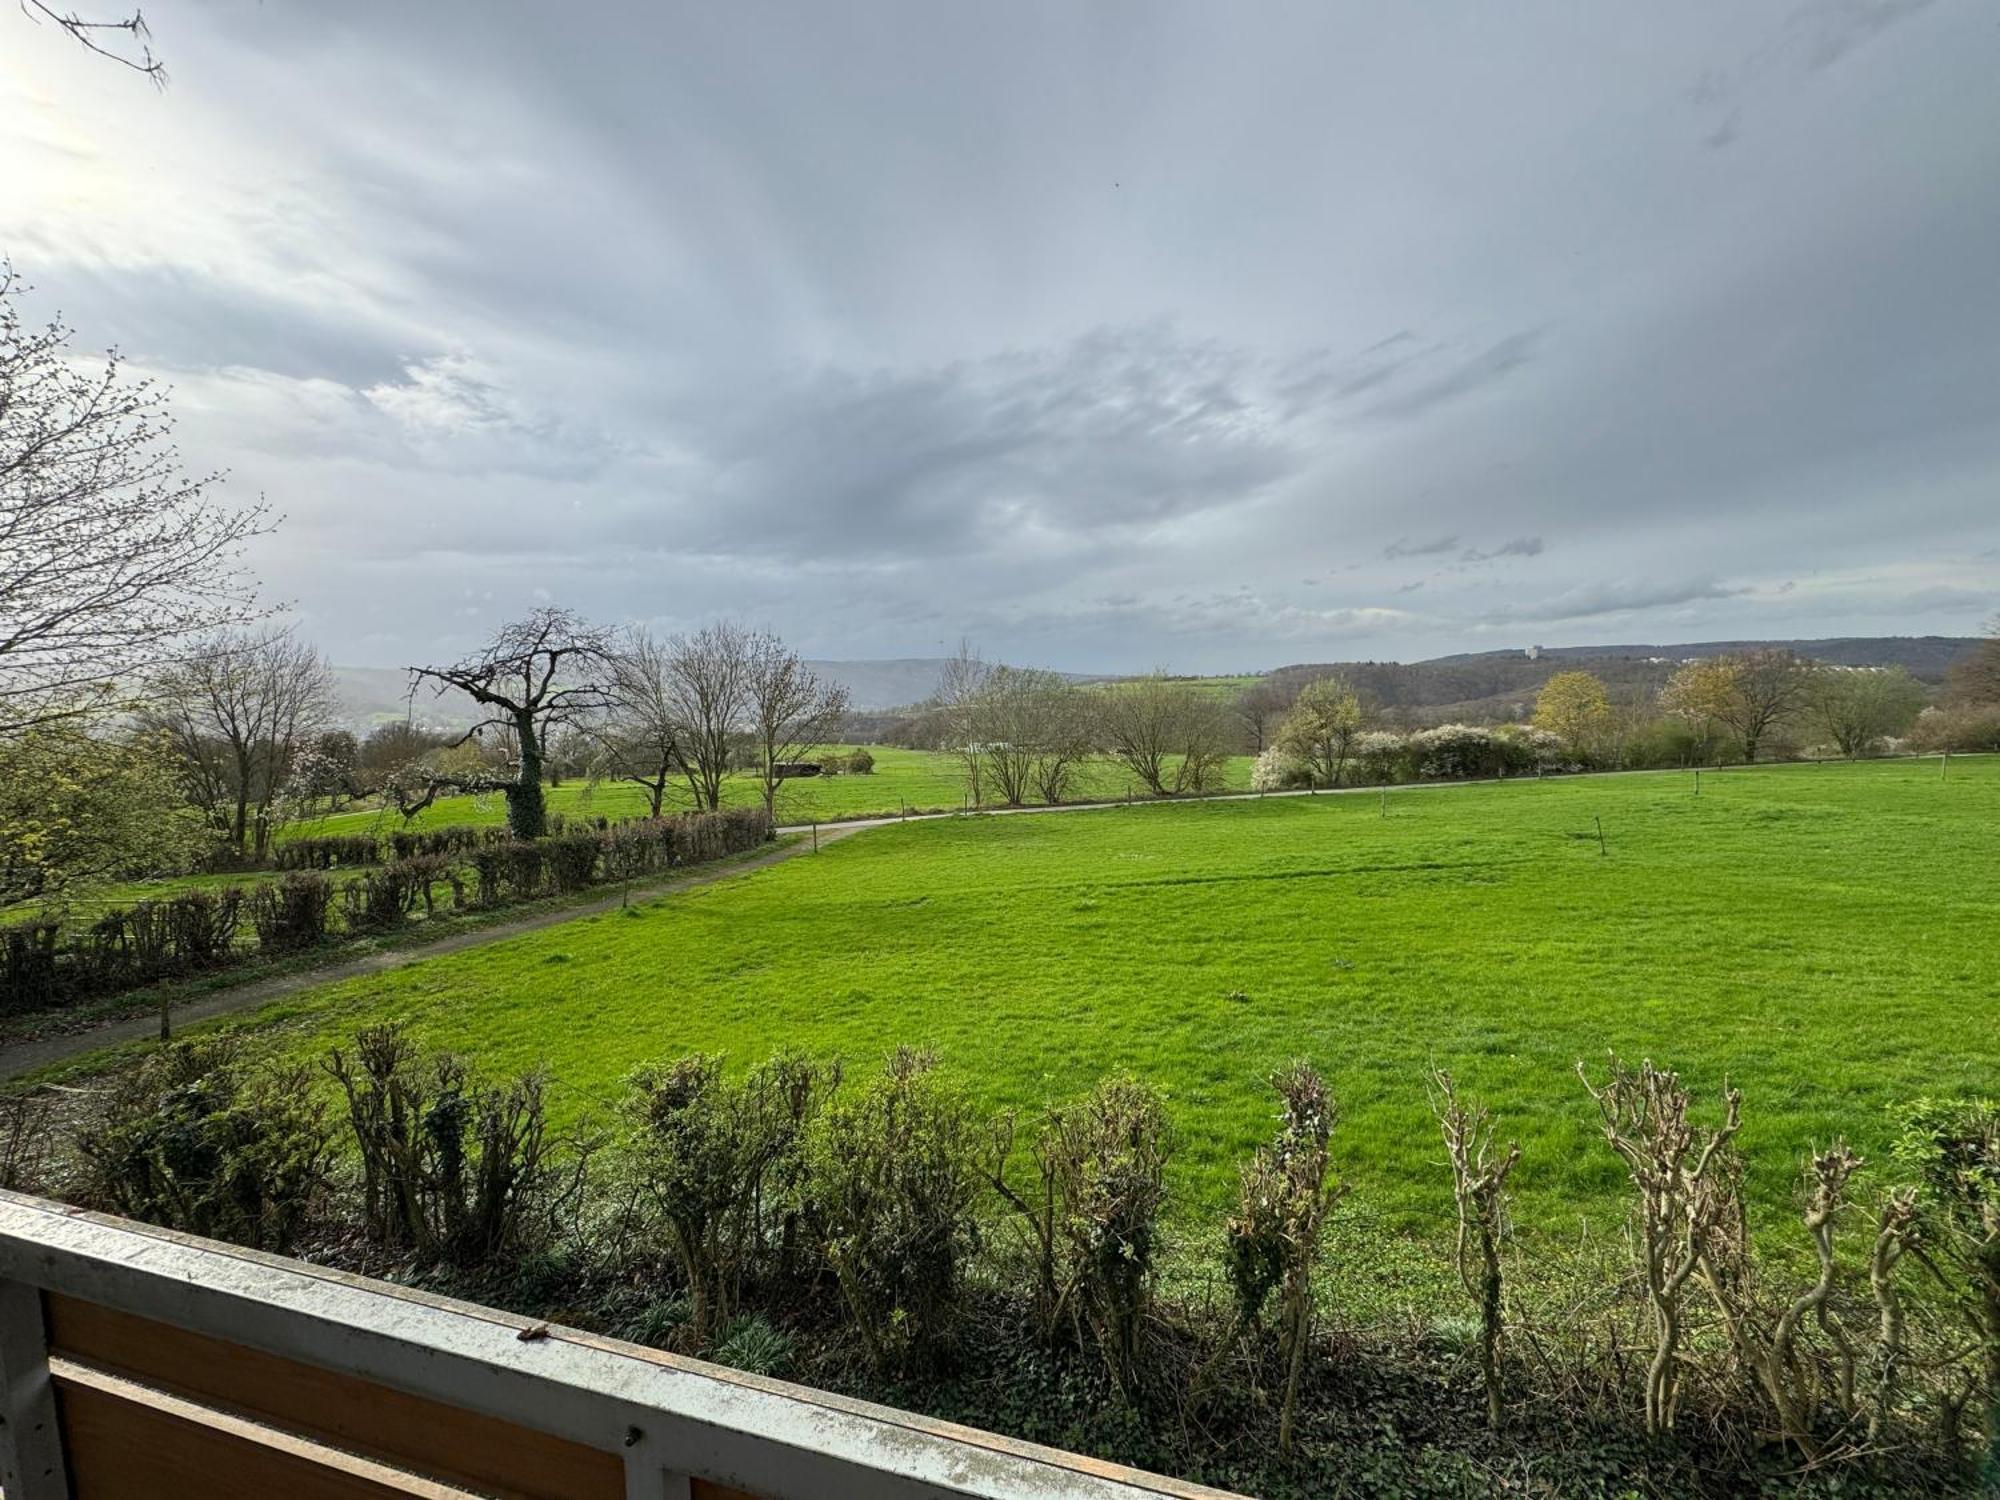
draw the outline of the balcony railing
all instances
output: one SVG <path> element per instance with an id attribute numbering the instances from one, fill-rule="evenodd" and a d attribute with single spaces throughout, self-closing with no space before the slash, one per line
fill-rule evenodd
<path id="1" fill-rule="evenodd" d="M 9 1193 L 0 1193 L 0 1485 L 6 1500 L 184 1497 L 504 1497 L 508 1500 L 894 1500 L 943 1496 L 1022 1497 L 1026 1500 L 1224 1499 L 1222 1492 L 349 1275 Z"/>

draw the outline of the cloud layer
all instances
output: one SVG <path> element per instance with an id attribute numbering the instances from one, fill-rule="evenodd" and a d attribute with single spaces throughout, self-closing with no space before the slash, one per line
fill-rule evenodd
<path id="1" fill-rule="evenodd" d="M 625 7 L 592 19 L 438 6 L 257 7 L 152 17 L 177 82 L 159 96 L 23 18 L 0 21 L 0 244 L 91 344 L 116 343 L 178 388 L 184 451 L 288 515 L 257 563 L 339 659 L 389 665 L 452 649 L 543 597 L 674 627 L 722 611 L 773 624 L 818 656 L 927 655 L 971 634 L 990 652 L 1077 669 L 1215 669 L 1559 641 L 1971 630 L 2000 604 L 2000 396 L 2000 35 L 1977 0 L 1701 0 L 1671 8 L 1270 6 L 1250 18 L 1191 4 L 940 8 L 912 1 L 869 7 Z"/>

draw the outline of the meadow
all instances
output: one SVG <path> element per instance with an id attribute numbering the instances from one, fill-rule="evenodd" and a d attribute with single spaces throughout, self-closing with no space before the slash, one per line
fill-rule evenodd
<path id="1" fill-rule="evenodd" d="M 1270 1130 L 1269 1070 L 1300 1054 L 1326 1068 L 1343 1107 L 1335 1154 L 1361 1212 L 1403 1229 L 1436 1229 L 1451 1203 L 1423 1087 L 1427 1064 L 1448 1065 L 1525 1148 L 1516 1179 L 1520 1223 L 1553 1234 L 1619 1222 L 1622 1179 L 1572 1069 L 1614 1050 L 1681 1068 L 1712 1114 L 1725 1080 L 1742 1088 L 1751 1199 L 1767 1218 L 1788 1214 L 1800 1153 L 1840 1132 L 1880 1159 L 1901 1105 L 1925 1093 L 1995 1091 L 2000 1065 L 2000 758 L 1838 765 L 1801 765 L 1707 774 L 1662 773 L 1226 803 L 1146 805 L 1054 815 L 946 820 L 874 829 L 739 880 L 309 993 L 258 1014 L 281 1050 L 313 1054 L 365 1023 L 394 1018 L 498 1071 L 548 1066 L 565 1115 L 604 1114 L 633 1065 L 690 1050 L 722 1050 L 739 1067 L 786 1046 L 868 1067 L 899 1042 L 930 1045 L 984 1107 L 1031 1109 L 1128 1070 L 1164 1090 L 1181 1137 L 1173 1178 L 1176 1218 L 1212 1222 L 1228 1205 L 1235 1161 Z"/>
<path id="2" fill-rule="evenodd" d="M 956 809 L 963 805 L 967 783 L 958 759 L 940 752 L 869 746 L 876 768 L 869 774 L 792 779 L 782 784 L 777 810 L 780 823 L 796 824 Z M 280 838 L 387 831 L 400 827 L 431 827 L 455 824 L 496 825 L 505 822 L 504 799 L 497 795 L 445 797 L 407 821 L 391 808 L 359 808 L 288 826 Z M 549 810 L 569 816 L 624 818 L 643 816 L 650 811 L 643 788 L 629 782 L 574 779 L 546 790 Z M 1147 795 L 1135 777 L 1108 761 L 1095 761 L 1081 768 L 1068 800 L 1085 801 Z M 752 776 L 734 775 L 723 782 L 724 805 L 755 805 L 761 798 L 760 783 Z M 1247 790 L 1254 757 L 1229 757 L 1223 778 L 1225 790 Z M 685 811 L 690 804 L 685 782 L 669 788 L 667 812 Z M 857 747 L 835 747 L 839 754 Z"/>

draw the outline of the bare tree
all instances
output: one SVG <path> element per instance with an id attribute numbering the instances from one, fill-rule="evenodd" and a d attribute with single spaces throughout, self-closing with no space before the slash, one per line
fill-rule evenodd
<path id="1" fill-rule="evenodd" d="M 661 817 L 670 784 L 684 773 L 681 726 L 676 714 L 670 647 L 642 627 L 633 627 L 620 638 L 608 661 L 610 706 L 598 733 L 604 752 L 603 766 L 613 779 L 635 783 L 645 791 L 651 817 Z"/>
<path id="2" fill-rule="evenodd" d="M 713 810 L 720 806 L 722 783 L 729 771 L 732 752 L 744 727 L 749 698 L 753 658 L 753 633 L 737 624 L 723 620 L 692 634 L 674 636 L 667 644 L 667 706 L 673 722 L 680 727 L 680 763 L 697 807 Z"/>
<path id="3" fill-rule="evenodd" d="M 777 792 L 787 766 L 801 760 L 833 736 L 847 708 L 847 692 L 843 686 L 820 679 L 795 652 L 767 630 L 749 639 L 745 694 L 748 726 L 757 757 L 761 791 L 767 813 L 775 819 Z"/>
<path id="4" fill-rule="evenodd" d="M 1835 746 L 1850 759 L 1859 759 L 1887 737 L 1907 733 L 1924 705 L 1925 694 L 1921 685 L 1902 668 L 1854 668 L 1828 665 L 1814 669 L 1805 693 L 1813 716 Z"/>
<path id="5" fill-rule="evenodd" d="M 1227 730 L 1224 707 L 1215 696 L 1157 674 L 1100 688 L 1098 702 L 1100 732 L 1108 754 L 1157 795 L 1206 791 L 1218 784 L 1226 752 Z"/>
<path id="6" fill-rule="evenodd" d="M 1009 806 L 1022 805 L 1032 794 L 1051 804 L 1062 801 L 1080 765 L 1094 752 L 1093 726 L 1081 693 L 1058 672 L 1001 665 L 983 669 L 974 686 L 959 695 L 956 705 L 957 737 L 982 789 L 989 789 Z"/>
<path id="7" fill-rule="evenodd" d="M 1045 804 L 1056 805 L 1067 799 L 1076 775 L 1098 752 L 1094 714 L 1086 692 L 1055 673 L 1046 673 L 1042 687 L 1036 748 L 1030 774 L 1035 793 Z"/>
<path id="8" fill-rule="evenodd" d="M 437 695 L 457 691 L 471 698 L 486 714 L 454 743 L 462 745 L 491 730 L 513 737 L 511 769 L 503 772 L 452 772 L 413 766 L 391 778 L 389 791 L 405 817 L 415 816 L 444 792 L 499 792 L 506 797 L 509 828 L 518 839 L 543 836 L 548 825 L 542 782 L 544 747 L 553 731 L 589 721 L 611 702 L 606 680 L 614 643 L 610 632 L 563 608 L 543 608 L 502 627 L 484 647 L 448 667 L 411 667 L 411 690 L 428 683 Z"/>
<path id="9" fill-rule="evenodd" d="M 153 55 L 150 48 L 151 34 L 142 14 L 137 8 L 127 17 L 116 19 L 87 19 L 72 11 L 60 11 L 40 0 L 21 0 L 23 12 L 32 20 L 45 20 L 57 26 L 89 51 L 143 75 L 161 89 L 169 82 L 164 63 Z M 123 50 L 100 39 L 112 37 L 120 32 L 124 37 Z"/>
<path id="10" fill-rule="evenodd" d="M 334 685 L 330 666 L 317 650 L 287 629 L 221 633 L 200 644 L 187 658 L 153 677 L 142 722 L 165 733 L 179 765 L 189 799 L 240 854 L 261 858 L 267 849 L 273 828 L 273 808 L 298 759 L 316 743 L 333 713 Z"/>
<path id="11" fill-rule="evenodd" d="M 127 375 L 115 350 L 96 370 L 87 370 L 68 355 L 73 332 L 58 320 L 36 329 L 23 324 L 16 301 L 23 287 L 10 265 L 0 262 L 0 733 L 106 707 L 117 686 L 161 665 L 189 636 L 244 623 L 257 614 L 253 589 L 240 568 L 244 544 L 271 529 L 265 506 L 226 510 L 207 498 L 218 477 L 190 478 L 180 469 L 165 389 Z"/>
<path id="12" fill-rule="evenodd" d="M 978 697 L 992 668 L 982 660 L 970 642 L 962 640 L 956 654 L 944 665 L 933 701 L 938 722 L 940 745 L 961 762 L 971 803 L 976 807 L 982 803 L 983 781 L 980 730 L 976 720 L 981 711 Z"/>
<path id="13" fill-rule="evenodd" d="M 1244 729 L 1251 752 L 1260 755 L 1268 746 L 1273 730 L 1292 705 L 1296 692 L 1276 677 L 1267 675 L 1244 690 L 1232 701 L 1232 711 Z"/>
<path id="14" fill-rule="evenodd" d="M 1947 678 L 1949 698 L 1952 703 L 1965 705 L 2000 704 L 2000 616 L 1996 616 L 1987 626 L 1986 637 L 1950 666 Z"/>

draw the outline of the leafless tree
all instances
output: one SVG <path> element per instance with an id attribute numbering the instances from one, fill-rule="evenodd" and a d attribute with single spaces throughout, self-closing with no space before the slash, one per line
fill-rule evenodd
<path id="1" fill-rule="evenodd" d="M 982 659 L 969 641 L 962 641 L 955 655 L 945 663 L 933 702 L 940 727 L 939 738 L 942 747 L 961 761 L 970 800 L 975 807 L 982 802 L 983 785 L 980 728 L 975 721 L 980 712 L 979 695 L 992 668 Z"/>
<path id="2" fill-rule="evenodd" d="M 200 643 L 184 660 L 154 675 L 141 722 L 164 732 L 180 766 L 189 798 L 241 854 L 260 857 L 266 852 L 273 829 L 273 808 L 298 759 L 314 745 L 333 713 L 334 687 L 331 669 L 322 655 L 288 629 L 221 633 Z"/>
<path id="3" fill-rule="evenodd" d="M 87 19 L 73 11 L 60 11 L 40 0 L 21 0 L 23 12 L 32 20 L 52 22 L 88 50 L 145 76 L 161 89 L 169 82 L 164 63 L 153 55 L 150 46 L 151 34 L 142 13 L 136 9 L 127 17 L 115 19 Z M 106 42 L 120 32 L 124 35 L 123 50 Z"/>
<path id="4" fill-rule="evenodd" d="M 454 743 L 462 745 L 490 731 L 513 737 L 512 767 L 502 772 L 449 772 L 414 766 L 392 777 L 388 789 L 405 817 L 415 816 L 444 792 L 499 792 L 506 797 L 509 827 L 517 838 L 537 838 L 547 831 L 546 807 L 542 783 L 544 748 L 552 732 L 592 720 L 611 703 L 608 665 L 615 644 L 611 632 L 563 608 L 543 608 L 502 627 L 485 646 L 450 666 L 410 667 L 412 692 L 428 684 L 437 695 L 455 691 L 470 697 L 486 714 Z"/>
<path id="5" fill-rule="evenodd" d="M 1244 729 L 1251 752 L 1260 755 L 1267 747 L 1275 727 L 1291 707 L 1296 695 L 1296 687 L 1288 688 L 1284 682 L 1273 676 L 1265 676 L 1240 693 L 1232 702 L 1232 711 Z"/>
<path id="6" fill-rule="evenodd" d="M 1034 793 L 1042 801 L 1054 806 L 1067 799 L 1078 771 L 1098 753 L 1097 730 L 1092 705 L 1085 690 L 1054 673 L 1046 673 L 1040 696 L 1036 750 L 1030 772 Z"/>
<path id="7" fill-rule="evenodd" d="M 97 711 L 116 700 L 115 687 L 161 665 L 192 635 L 245 623 L 257 613 L 252 587 L 240 567 L 245 543 L 271 529 L 267 508 L 225 509 L 207 498 L 218 477 L 190 478 L 180 468 L 165 388 L 128 376 L 115 350 L 93 371 L 70 359 L 72 332 L 58 320 L 32 329 L 21 320 L 17 297 L 25 289 L 10 266 L 0 262 L 0 733 L 67 715 Z"/>
<path id="8" fill-rule="evenodd" d="M 785 766 L 802 760 L 833 736 L 847 708 L 847 692 L 843 686 L 823 680 L 810 670 L 798 654 L 773 634 L 765 630 L 749 637 L 745 694 L 748 726 L 757 758 L 761 792 L 767 812 L 775 819 L 777 794 Z"/>
<path id="9" fill-rule="evenodd" d="M 1223 705 L 1211 694 L 1157 674 L 1100 688 L 1097 704 L 1101 736 L 1108 754 L 1157 795 L 1206 791 L 1218 784 L 1226 755 L 1227 727 Z"/>
<path id="10" fill-rule="evenodd" d="M 1733 674 L 1733 689 L 1722 696 L 1716 713 L 1743 741 L 1746 760 L 1754 763 L 1761 743 L 1771 731 L 1803 706 L 1815 676 L 1812 662 L 1783 648 L 1763 648 L 1727 659 Z"/>
<path id="11" fill-rule="evenodd" d="M 1813 670 L 1804 693 L 1812 715 L 1831 742 L 1849 759 L 1859 759 L 1887 737 L 1907 733 L 1924 705 L 1925 694 L 1921 685 L 1902 668 L 1853 668 L 1827 665 Z"/>
<path id="12" fill-rule="evenodd" d="M 722 620 L 690 635 L 676 635 L 666 644 L 666 707 L 681 736 L 679 752 L 682 770 L 698 807 L 714 810 L 720 806 L 722 784 L 730 768 L 732 752 L 745 726 L 753 667 L 753 633 L 741 625 Z"/>
<path id="13" fill-rule="evenodd" d="M 633 627 L 621 636 L 609 659 L 609 709 L 597 732 L 604 751 L 603 767 L 611 778 L 634 783 L 644 789 L 651 817 L 661 817 L 671 784 L 684 773 L 681 724 L 677 718 L 670 646 L 642 627 Z"/>
<path id="14" fill-rule="evenodd" d="M 1950 701 L 1956 705 L 2000 704 L 2000 616 L 1996 616 L 1987 626 L 1986 637 L 1950 666 L 1947 679 Z"/>

